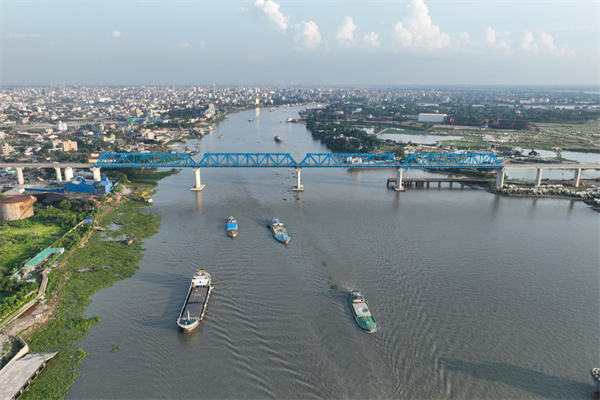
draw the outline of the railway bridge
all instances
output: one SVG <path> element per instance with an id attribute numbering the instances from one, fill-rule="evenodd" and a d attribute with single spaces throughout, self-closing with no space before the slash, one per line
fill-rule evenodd
<path id="1" fill-rule="evenodd" d="M 103 153 L 95 163 L 0 163 L 0 168 L 15 168 L 19 185 L 24 185 L 23 168 L 52 168 L 56 170 L 57 181 L 63 181 L 61 170 L 65 169 L 65 180 L 73 179 L 73 169 L 83 168 L 92 170 L 95 181 L 101 180 L 101 168 L 190 168 L 194 170 L 195 181 L 191 191 L 201 191 L 205 186 L 201 181 L 201 168 L 292 168 L 296 170 L 296 184 L 293 191 L 303 191 L 304 187 L 301 183 L 301 172 L 303 168 L 387 169 L 396 169 L 397 175 L 394 190 L 403 191 L 403 172 L 408 169 L 445 170 L 470 169 L 477 170 L 497 170 L 496 186 L 500 188 L 504 185 L 506 169 L 534 169 L 538 170 L 536 186 L 540 186 L 543 169 L 560 169 L 575 170 L 574 187 L 578 187 L 582 169 L 600 169 L 600 164 L 590 163 L 585 164 L 573 163 L 502 163 L 494 154 L 482 153 L 449 154 L 427 153 L 412 153 L 402 160 L 395 158 L 393 154 L 385 153 L 378 154 L 360 153 L 307 153 L 301 161 L 296 161 L 290 153 L 204 153 L 199 160 L 195 160 L 188 153 Z"/>

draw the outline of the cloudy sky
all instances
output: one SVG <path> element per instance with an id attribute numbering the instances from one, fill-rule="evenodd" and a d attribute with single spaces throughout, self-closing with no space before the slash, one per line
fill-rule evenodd
<path id="1" fill-rule="evenodd" d="M 556 1 L 552 0 L 347 0 L 149 1 L 127 0 L 121 2 L 101 0 L 3 0 L 1 6 L 0 85 L 60 84 L 118 85 L 262 84 L 403 85 L 471 85 L 599 85 L 599 2 L 595 0 Z"/>

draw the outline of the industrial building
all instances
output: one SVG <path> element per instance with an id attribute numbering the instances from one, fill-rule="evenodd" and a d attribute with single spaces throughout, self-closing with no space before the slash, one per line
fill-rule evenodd
<path id="1" fill-rule="evenodd" d="M 447 116 L 447 114 L 427 113 L 421 113 L 419 114 L 418 115 L 418 122 L 423 123 L 443 124 L 444 123 Z"/>
<path id="2" fill-rule="evenodd" d="M 99 181 L 87 180 L 80 176 L 76 176 L 72 181 L 66 183 L 64 188 L 65 192 L 70 192 L 92 194 L 108 194 L 112 189 L 112 184 L 106 176 Z"/>
<path id="3" fill-rule="evenodd" d="M 28 218 L 34 215 L 34 209 L 33 205 L 36 201 L 36 197 L 20 194 L 9 195 L 0 199 L 0 221 L 10 221 L 24 219 Z"/>

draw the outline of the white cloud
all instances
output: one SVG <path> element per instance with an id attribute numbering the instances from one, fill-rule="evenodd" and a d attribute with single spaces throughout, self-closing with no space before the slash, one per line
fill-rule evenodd
<path id="1" fill-rule="evenodd" d="M 307 22 L 303 21 L 295 27 L 297 32 L 294 38 L 299 47 L 304 49 L 313 50 L 321 46 L 321 35 L 319 31 L 318 25 L 313 21 L 309 21 Z"/>
<path id="2" fill-rule="evenodd" d="M 115 38 L 117 38 L 121 37 L 121 33 L 120 31 L 116 31 L 116 30 L 112 32 L 112 36 Z"/>
<path id="3" fill-rule="evenodd" d="M 379 39 L 379 35 L 373 31 L 368 33 L 364 36 L 363 41 L 368 45 L 374 47 L 378 47 L 380 44 Z"/>
<path id="4" fill-rule="evenodd" d="M 400 45 L 406 47 L 432 49 L 441 48 L 450 45 L 451 41 L 449 34 L 441 32 L 439 26 L 433 24 L 427 6 L 423 0 L 412 0 L 408 7 L 408 15 L 394 25 L 393 31 L 393 35 Z"/>
<path id="5" fill-rule="evenodd" d="M 459 38 L 458 43 L 460 47 L 468 47 L 471 45 L 471 41 L 470 36 L 468 32 L 465 31 L 459 35 Z"/>
<path id="6" fill-rule="evenodd" d="M 486 30 L 485 37 L 487 42 L 492 44 L 496 44 L 497 40 L 495 32 L 491 27 L 492 26 L 488 26 Z"/>
<path id="7" fill-rule="evenodd" d="M 205 47 L 205 41 L 203 40 L 199 43 L 198 47 L 203 50 Z"/>
<path id="8" fill-rule="evenodd" d="M 280 10 L 279 12 L 280 5 L 271 0 L 257 0 L 254 2 L 254 6 L 261 10 L 262 10 L 269 22 L 275 26 L 279 31 L 286 32 L 289 26 L 289 16 L 285 16 Z"/>
<path id="9" fill-rule="evenodd" d="M 355 43 L 354 32 L 356 30 L 356 26 L 353 21 L 352 17 L 346 17 L 343 24 L 339 26 L 336 35 L 336 40 L 343 46 L 347 47 L 351 46 Z"/>
<path id="10" fill-rule="evenodd" d="M 544 32 L 540 32 L 536 37 L 531 31 L 526 31 L 521 42 L 520 48 L 532 54 L 544 54 L 567 55 L 575 54 L 573 50 L 559 47 L 555 45 L 553 36 Z"/>
<path id="11" fill-rule="evenodd" d="M 491 46 L 494 53 L 504 55 L 512 55 L 512 50 L 511 46 L 507 40 L 497 37 L 500 36 L 510 36 L 510 32 L 502 32 L 498 34 L 493 30 L 491 26 L 488 26 L 485 33 L 485 38 L 487 43 Z"/>
<path id="12" fill-rule="evenodd" d="M 191 45 L 187 42 L 181 42 L 183 43 L 179 43 L 175 46 L 182 48 L 189 48 L 190 46 Z"/>
<path id="13" fill-rule="evenodd" d="M 39 38 L 42 37 L 38 34 L 29 34 L 17 33 L 13 33 L 15 34 L 10 34 L 5 38 L 16 39 L 20 39 L 35 38 Z"/>

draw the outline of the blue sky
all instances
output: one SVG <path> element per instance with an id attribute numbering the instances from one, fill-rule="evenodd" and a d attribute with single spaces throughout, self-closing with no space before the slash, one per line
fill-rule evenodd
<path id="1" fill-rule="evenodd" d="M 599 83 L 599 1 L 535 1 L 494 0 L 320 1 L 291 0 L 207 1 L 8 1 L 1 1 L 1 34 L 0 85 L 56 84 L 121 85 L 256 84 L 413 85 L 430 84 L 527 85 L 587 85 Z"/>

